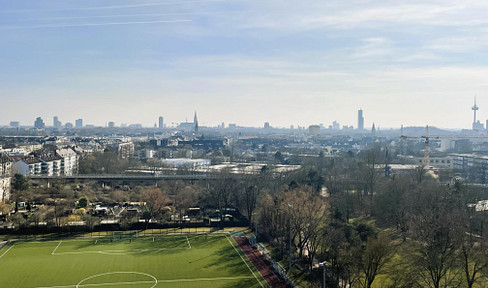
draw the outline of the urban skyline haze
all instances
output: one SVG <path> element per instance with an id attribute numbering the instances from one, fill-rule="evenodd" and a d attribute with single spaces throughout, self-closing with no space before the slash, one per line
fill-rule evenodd
<path id="1" fill-rule="evenodd" d="M 488 117 L 488 56 L 488 2 L 476 0 L 380 1 L 355 1 L 189 0 L 177 1 L 147 0 L 25 1 L 0 0 L 0 100 L 4 108 L 0 114 L 0 125 L 7 125 L 12 121 L 19 121 L 23 125 L 31 125 L 39 115 L 49 126 L 54 115 L 64 124 L 83 117 L 84 123 L 104 126 L 109 120 L 118 123 L 138 123 L 151 127 L 163 116 L 167 125 L 192 119 L 194 110 L 198 110 L 199 126 L 216 126 L 222 122 L 261 128 L 265 121 L 272 126 L 288 127 L 292 125 L 330 124 L 335 120 L 344 125 L 357 127 L 357 109 L 364 109 L 364 128 L 369 130 L 373 122 L 381 127 L 420 126 L 429 125 L 445 128 L 471 128 L 473 97 L 477 96 L 478 118 L 482 124 Z"/>

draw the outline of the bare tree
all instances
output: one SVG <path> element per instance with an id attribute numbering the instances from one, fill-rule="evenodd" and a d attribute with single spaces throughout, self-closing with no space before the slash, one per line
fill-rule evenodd
<path id="1" fill-rule="evenodd" d="M 378 238 L 374 237 L 370 237 L 367 242 L 362 255 L 362 260 L 360 263 L 360 270 L 361 274 L 358 278 L 358 283 L 359 281 L 361 287 L 366 288 L 371 288 L 374 281 L 377 275 L 381 274 L 385 265 L 389 260 L 393 253 L 393 249 L 392 240 L 385 234 L 379 234 Z"/>
<path id="2" fill-rule="evenodd" d="M 312 237 L 316 237 L 316 234 L 320 233 L 319 229 L 326 220 L 329 206 L 322 197 L 311 192 L 305 187 L 300 187 L 300 188 L 287 192 L 283 202 L 283 210 L 291 212 L 292 232 L 292 241 L 296 244 L 299 251 L 299 258 L 302 258 L 305 247 Z M 317 251 L 313 251 L 314 254 Z"/>
<path id="3" fill-rule="evenodd" d="M 463 270 L 466 282 L 466 287 L 471 288 L 479 281 L 482 276 L 482 272 L 488 268 L 488 256 L 487 247 L 485 242 L 486 240 L 476 236 L 471 233 L 461 233 L 460 236 L 462 236 L 461 241 L 460 257 L 461 259 L 461 266 Z"/>
<path id="4" fill-rule="evenodd" d="M 233 197 L 236 186 L 235 180 L 228 171 L 222 171 L 216 180 L 212 182 L 207 183 L 204 196 L 206 200 L 209 205 L 215 207 L 219 212 L 219 217 L 221 226 L 224 220 L 225 213 L 225 209 L 230 207 L 232 197 Z"/>
<path id="5" fill-rule="evenodd" d="M 194 207 L 197 204 L 198 200 L 198 191 L 192 186 L 186 186 L 177 193 L 174 198 L 173 203 L 174 206 L 176 211 L 178 211 L 180 221 L 182 219 L 184 211 L 187 211 L 190 207 Z"/>
<path id="6" fill-rule="evenodd" d="M 410 197 L 412 196 L 411 193 L 416 187 L 412 183 L 411 179 L 402 175 L 398 175 L 393 179 L 385 183 L 378 188 L 378 195 L 375 202 L 376 206 L 375 215 L 379 223 L 391 227 L 395 227 L 402 235 L 404 243 L 407 239 L 407 233 L 409 229 L 409 217 L 411 202 Z"/>
<path id="7" fill-rule="evenodd" d="M 165 195 L 159 188 L 151 187 L 153 188 L 148 188 L 144 189 L 142 197 L 143 201 L 145 201 L 145 207 L 149 213 L 149 218 L 153 218 L 154 217 L 163 211 L 163 208 L 169 203 L 169 199 L 167 195 Z"/>
<path id="8" fill-rule="evenodd" d="M 414 241 L 415 251 L 412 256 L 412 261 L 418 269 L 419 276 L 427 287 L 438 288 L 450 285 L 455 279 L 457 275 L 454 275 L 457 257 L 458 245 L 456 224 L 460 218 L 460 215 L 453 204 L 454 199 L 450 196 L 447 188 L 437 185 L 429 184 L 423 186 L 421 190 L 417 193 L 416 206 L 412 212 L 410 226 L 412 227 L 410 235 Z"/>
<path id="9" fill-rule="evenodd" d="M 420 185 L 424 181 L 426 176 L 427 170 L 424 165 L 422 165 L 417 167 L 411 172 L 411 176 L 414 180 L 417 185 Z"/>
<path id="10" fill-rule="evenodd" d="M 286 238 L 288 234 L 288 222 L 289 216 L 287 215 L 285 210 L 283 210 L 282 199 L 277 198 L 273 198 L 270 193 L 266 192 L 259 198 L 258 205 L 259 224 L 264 232 L 269 235 L 273 243 L 277 244 L 278 250 L 281 256 L 284 256 Z"/>
<path id="11" fill-rule="evenodd" d="M 365 163 L 361 167 L 361 171 L 362 179 L 366 189 L 365 194 L 369 196 L 372 201 L 374 195 L 377 183 L 382 175 L 382 171 L 378 168 L 381 163 L 380 150 L 380 146 L 376 146 L 366 152 L 365 159 Z"/>

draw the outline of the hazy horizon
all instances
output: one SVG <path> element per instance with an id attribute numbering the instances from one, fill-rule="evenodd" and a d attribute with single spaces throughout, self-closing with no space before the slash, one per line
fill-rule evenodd
<path id="1" fill-rule="evenodd" d="M 168 125 L 192 120 L 196 109 L 200 125 L 207 126 L 234 123 L 240 126 L 262 127 L 265 121 L 276 127 L 305 126 L 322 123 L 326 128 L 334 121 L 357 128 L 357 110 L 363 108 L 366 130 L 374 123 L 379 127 L 421 126 L 427 125 L 453 129 L 471 128 L 473 97 L 477 96 L 478 118 L 483 125 L 488 117 L 488 101 L 485 91 L 488 85 L 487 41 L 488 21 L 488 2 L 476 0 L 460 1 L 410 1 L 400 4 L 396 1 L 255 1 L 195 0 L 179 1 L 91 0 L 87 1 L 31 0 L 20 1 L 0 0 L 0 62 L 0 100 L 4 108 L 0 114 L 0 125 L 8 125 L 10 121 L 20 121 L 21 125 L 33 125 L 35 118 L 41 116 L 48 127 L 52 125 L 52 117 L 57 115 L 63 124 L 83 117 L 85 123 L 101 126 L 112 120 L 116 125 L 138 123 L 150 128 L 162 115 Z"/>

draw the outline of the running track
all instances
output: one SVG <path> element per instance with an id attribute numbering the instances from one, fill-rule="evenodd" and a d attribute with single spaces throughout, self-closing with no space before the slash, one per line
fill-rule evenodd
<path id="1" fill-rule="evenodd" d="M 256 248 L 251 245 L 246 237 L 233 237 L 238 244 L 242 250 L 247 256 L 270 286 L 270 287 L 275 288 L 287 288 L 288 286 L 273 273 L 273 269 L 270 263 L 265 258 Z"/>

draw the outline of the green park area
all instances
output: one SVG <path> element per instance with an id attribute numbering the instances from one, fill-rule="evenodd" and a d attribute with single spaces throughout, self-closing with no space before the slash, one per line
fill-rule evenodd
<path id="1" fill-rule="evenodd" d="M 125 232 L 89 239 L 60 239 L 53 241 L 12 241 L 0 250 L 0 281 L 2 287 L 43 288 L 98 287 L 150 288 L 173 287 L 267 287 L 266 283 L 229 234 L 182 235 L 142 236 Z"/>

